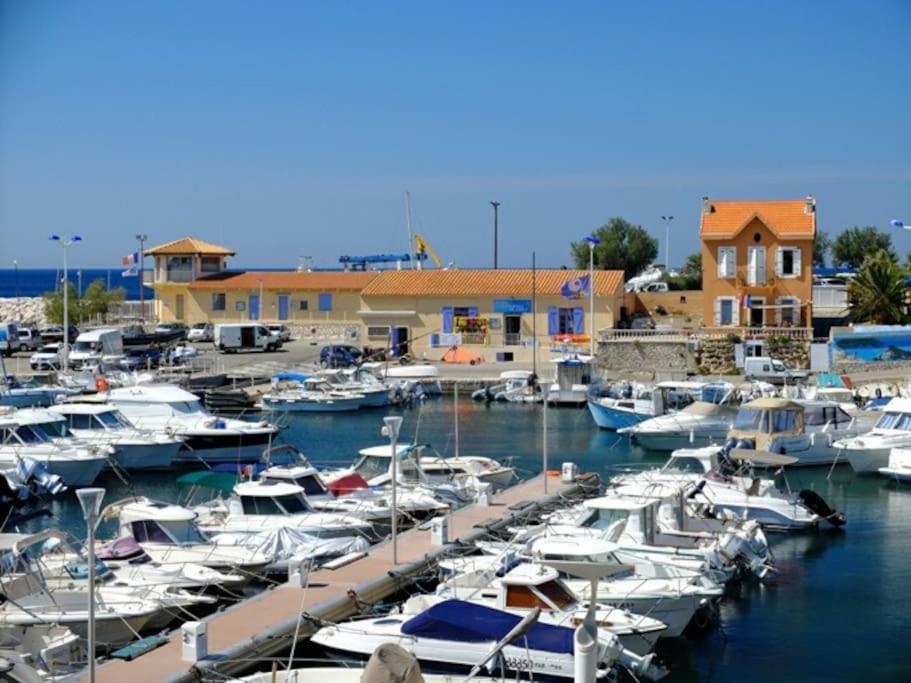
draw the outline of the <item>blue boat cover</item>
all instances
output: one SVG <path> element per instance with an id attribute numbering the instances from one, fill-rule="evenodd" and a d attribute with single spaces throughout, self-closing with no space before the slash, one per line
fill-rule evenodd
<path id="1" fill-rule="evenodd" d="M 521 621 L 521 617 L 497 609 L 459 600 L 447 600 L 434 606 L 403 624 L 402 634 L 439 640 L 450 640 L 460 642 L 479 642 L 498 641 Z M 567 627 L 536 623 L 527 632 L 527 645 L 528 649 L 564 654 L 573 654 L 573 630 Z M 519 638 L 516 645 L 525 646 L 525 639 Z"/>
<path id="2" fill-rule="evenodd" d="M 287 371 L 289 372 L 282 372 L 271 375 L 273 380 L 280 380 L 304 382 L 310 377 L 300 373 Z"/>

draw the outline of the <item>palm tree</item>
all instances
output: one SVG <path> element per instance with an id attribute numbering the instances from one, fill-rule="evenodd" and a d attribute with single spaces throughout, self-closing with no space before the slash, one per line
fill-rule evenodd
<path id="1" fill-rule="evenodd" d="M 880 250 L 866 258 L 861 268 L 851 282 L 848 290 L 851 309 L 851 317 L 854 322 L 871 322 L 879 324 L 901 324 L 906 318 L 904 298 L 907 287 L 906 280 L 907 274 L 890 253 L 884 250 Z"/>

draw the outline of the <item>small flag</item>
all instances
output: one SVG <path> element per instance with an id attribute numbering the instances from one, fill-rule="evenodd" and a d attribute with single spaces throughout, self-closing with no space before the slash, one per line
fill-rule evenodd
<path id="1" fill-rule="evenodd" d="M 751 296 L 750 294 L 744 294 L 743 299 L 743 308 L 746 309 L 751 309 L 752 305 L 752 301 Z"/>
<path id="2" fill-rule="evenodd" d="M 138 252 L 134 252 L 122 258 L 121 263 L 124 266 L 133 266 L 139 263 L 139 256 Z"/>
<path id="3" fill-rule="evenodd" d="M 130 277 L 138 277 L 138 271 L 135 266 L 132 266 L 127 269 L 121 272 L 121 277 L 125 278 Z"/>
<path id="4" fill-rule="evenodd" d="M 591 289 L 591 280 L 590 275 L 586 275 L 563 282 L 561 286 L 561 293 L 564 298 L 573 299 L 578 298 L 589 293 Z"/>

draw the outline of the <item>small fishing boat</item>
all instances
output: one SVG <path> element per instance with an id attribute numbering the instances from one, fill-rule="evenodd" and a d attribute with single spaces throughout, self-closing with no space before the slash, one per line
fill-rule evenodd
<path id="1" fill-rule="evenodd" d="M 575 353 L 569 353 L 560 358 L 552 359 L 555 369 L 555 379 L 546 387 L 546 399 L 550 404 L 560 406 L 580 406 L 586 402 L 592 382 L 592 376 L 594 360 L 592 356 Z"/>
<path id="2" fill-rule="evenodd" d="M 325 379 L 287 372 L 272 376 L 272 390 L 262 396 L 262 406 L 264 410 L 284 412 L 338 412 L 359 410 L 366 399 L 364 394 L 336 388 Z"/>
<path id="3" fill-rule="evenodd" d="M 666 381 L 657 383 L 653 388 L 641 387 L 636 393 L 618 397 L 611 396 L 591 398 L 588 401 L 589 410 L 597 426 L 602 429 L 617 430 L 630 427 L 651 418 L 679 411 L 702 397 L 703 393 L 710 385 L 704 382 L 686 381 Z M 717 388 L 710 388 L 710 393 L 713 398 L 717 393 Z"/>

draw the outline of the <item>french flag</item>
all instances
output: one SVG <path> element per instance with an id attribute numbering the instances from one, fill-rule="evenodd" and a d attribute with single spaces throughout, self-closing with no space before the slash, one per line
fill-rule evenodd
<path id="1" fill-rule="evenodd" d="M 133 266 L 139 264 L 139 255 L 137 251 L 123 257 L 121 262 L 123 266 Z"/>

